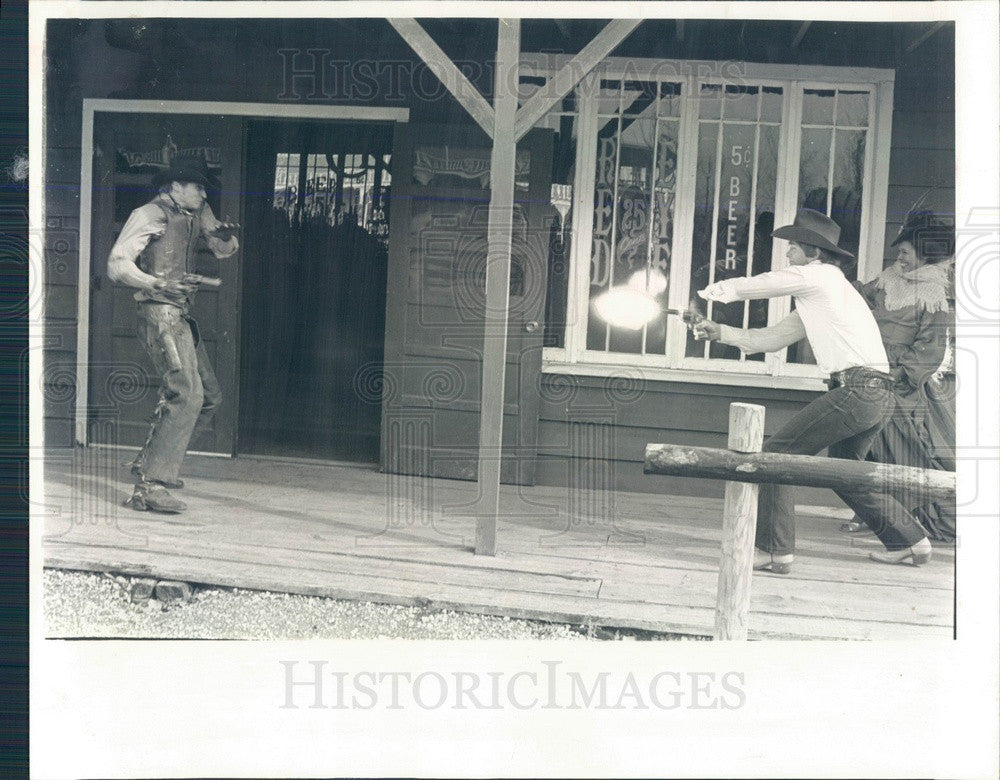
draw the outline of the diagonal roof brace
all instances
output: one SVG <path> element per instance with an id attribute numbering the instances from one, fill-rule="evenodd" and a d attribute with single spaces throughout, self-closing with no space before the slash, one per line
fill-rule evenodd
<path id="1" fill-rule="evenodd" d="M 404 18 L 391 18 L 387 20 L 456 99 L 468 112 L 489 137 L 493 137 L 495 119 L 493 109 L 483 96 L 416 20 Z"/>
<path id="2" fill-rule="evenodd" d="M 917 36 L 906 46 L 905 51 L 907 53 L 911 53 L 935 33 L 945 26 L 946 22 L 936 22 L 925 29 L 922 33 Z"/>
<path id="3" fill-rule="evenodd" d="M 797 48 L 808 31 L 812 24 L 812 21 L 804 21 L 800 26 L 790 45 L 792 49 Z"/>
<path id="4" fill-rule="evenodd" d="M 564 97 L 641 23 L 643 19 L 619 19 L 612 21 L 588 44 L 539 90 L 518 109 L 514 132 L 515 140 L 519 140 L 559 101 Z"/>

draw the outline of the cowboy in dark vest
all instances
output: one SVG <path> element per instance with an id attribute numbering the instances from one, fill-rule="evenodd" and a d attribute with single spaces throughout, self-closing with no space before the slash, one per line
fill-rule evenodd
<path id="1" fill-rule="evenodd" d="M 195 258 L 203 241 L 218 259 L 232 256 L 238 249 L 235 225 L 218 221 L 206 201 L 208 170 L 204 158 L 184 157 L 174 159 L 168 168 L 154 175 L 153 186 L 160 188 L 156 198 L 132 212 L 108 258 L 108 275 L 113 281 L 137 289 L 134 297 L 138 304 L 137 335 L 161 380 L 159 400 L 152 417 L 148 438 L 131 467 L 137 481 L 129 502 L 134 509 L 176 513 L 186 506 L 166 489 L 184 487 L 178 473 L 190 441 L 208 427 L 222 399 L 219 385 L 191 313 L 193 296 L 199 282 L 195 272 Z"/>

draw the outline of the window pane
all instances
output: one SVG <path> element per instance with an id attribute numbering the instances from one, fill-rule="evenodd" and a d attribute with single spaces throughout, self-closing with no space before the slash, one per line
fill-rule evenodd
<path id="1" fill-rule="evenodd" d="M 641 120 L 629 122 L 625 119 L 621 126 L 617 191 L 611 253 L 612 261 L 610 285 L 618 285 L 629 282 L 635 272 L 645 270 L 649 260 L 651 223 L 650 200 L 651 195 L 653 138 L 656 122 Z M 607 347 L 610 351 L 640 354 L 642 349 L 642 332 L 611 327 Z"/>
<path id="2" fill-rule="evenodd" d="M 668 82 L 660 83 L 660 103 L 657 114 L 661 117 L 679 117 L 681 105 L 680 94 L 680 84 Z"/>
<path id="3" fill-rule="evenodd" d="M 742 115 L 739 120 L 722 122 L 720 143 L 720 122 L 700 121 L 696 171 L 692 263 L 689 295 L 715 321 L 740 328 L 766 326 L 769 306 L 768 300 L 736 302 L 729 304 L 707 303 L 698 298 L 697 291 L 714 282 L 730 278 L 750 276 L 770 270 L 778 167 L 780 126 L 757 123 L 755 119 L 758 110 L 765 114 L 764 104 L 757 105 L 766 93 L 767 112 L 781 118 L 781 89 L 750 86 L 729 86 L 723 108 L 726 119 L 735 114 Z M 743 356 L 737 348 L 717 343 L 696 342 L 689 332 L 685 349 L 686 356 L 740 360 L 763 361 L 764 355 Z M 755 121 L 747 124 L 752 113 Z"/>
<path id="4" fill-rule="evenodd" d="M 799 178 L 799 207 L 811 208 L 827 214 L 827 208 L 830 153 L 830 144 L 833 131 L 828 129 L 803 128 Z"/>
<path id="5" fill-rule="evenodd" d="M 804 129 L 800 174 L 799 207 L 814 209 L 828 215 L 841 226 L 841 246 L 857 256 L 860 238 L 861 204 L 864 177 L 866 146 L 866 131 Z M 828 189 L 828 180 L 830 173 L 830 138 L 835 132 L 832 196 Z"/>
<path id="6" fill-rule="evenodd" d="M 837 130 L 835 138 L 833 193 L 830 215 L 841 227 L 840 247 L 850 251 L 857 259 L 860 241 L 861 210 L 864 176 L 866 148 L 866 131 Z M 850 278 L 855 278 L 856 268 L 846 275 Z"/>
<path id="7" fill-rule="evenodd" d="M 781 118 L 782 100 L 783 92 L 780 87 L 763 87 L 761 97 L 761 121 L 772 122 L 780 122 Z"/>
<path id="8" fill-rule="evenodd" d="M 543 76 L 528 76 L 522 75 L 519 77 L 518 96 L 518 106 L 522 105 L 539 90 L 545 86 L 547 79 Z"/>
<path id="9" fill-rule="evenodd" d="M 620 112 L 621 92 L 621 82 L 613 80 L 601 80 L 598 95 L 598 114 L 601 116 L 611 116 L 616 115 Z"/>
<path id="10" fill-rule="evenodd" d="M 748 246 L 744 251 L 752 258 L 749 276 L 771 271 L 774 221 L 780 127 L 761 126 L 760 133 L 757 170 L 757 189 L 755 194 L 754 217 L 751 236 L 752 248 Z M 746 302 L 744 327 L 758 328 L 767 326 L 769 302 L 766 298 Z M 743 356 L 745 360 L 763 362 L 766 357 L 763 353 Z"/>
<path id="11" fill-rule="evenodd" d="M 699 132 L 695 190 L 693 235 L 689 297 L 699 300 L 695 292 L 709 285 L 712 248 L 712 238 L 713 202 L 715 198 L 715 172 L 716 150 L 720 127 L 718 123 L 702 122 L 699 126 Z M 701 357 L 705 356 L 706 346 L 703 342 L 695 342 L 689 333 L 685 355 Z"/>
<path id="12" fill-rule="evenodd" d="M 618 119 L 612 119 L 599 126 L 595 170 L 595 185 L 590 278 L 590 299 L 610 288 L 612 281 L 611 261 L 613 244 L 616 238 L 613 228 L 616 217 L 616 182 L 618 151 Z M 587 349 L 606 350 L 607 326 L 590 312 L 587 329 Z"/>
<path id="13" fill-rule="evenodd" d="M 839 91 L 837 104 L 837 125 L 842 126 L 857 126 L 868 127 L 869 97 L 868 92 L 852 91 Z"/>
<path id="14" fill-rule="evenodd" d="M 709 84 L 703 84 L 700 89 L 699 102 L 699 117 L 702 119 L 720 119 L 722 107 L 723 89 L 721 85 Z"/>
<path id="15" fill-rule="evenodd" d="M 833 125 L 834 90 L 826 90 L 804 89 L 802 120 L 803 124 Z"/>
<path id="16" fill-rule="evenodd" d="M 697 301 L 697 291 L 714 282 L 748 275 L 748 255 L 751 226 L 751 205 L 756 154 L 756 126 L 724 124 L 720 159 L 716 159 L 716 147 L 700 149 L 697 174 L 699 183 L 708 191 L 709 198 L 697 201 L 708 205 L 703 214 L 696 214 L 695 245 L 690 294 Z M 705 306 L 707 315 L 717 322 L 743 328 L 749 305 L 745 302 L 721 304 L 710 302 Z M 704 342 L 696 342 L 689 332 L 686 354 L 704 357 L 707 345 L 708 357 L 739 360 L 741 353 L 737 348 L 716 342 L 709 345 Z M 718 189 L 716 193 L 716 173 L 718 173 Z"/>
<path id="17" fill-rule="evenodd" d="M 547 347 L 564 347 L 567 318 L 567 298 L 570 275 L 569 266 L 573 236 L 572 231 L 572 214 L 574 171 L 576 155 L 576 117 L 569 115 L 549 115 L 546 126 L 557 126 L 554 138 L 551 197 L 551 222 L 548 239 L 548 276 L 543 344 Z"/>
<path id="18" fill-rule="evenodd" d="M 759 97 L 759 88 L 752 86 L 744 86 L 726 85 L 724 96 L 725 103 L 724 110 L 726 119 L 752 120 L 756 122 Z"/>
<path id="19" fill-rule="evenodd" d="M 655 116 L 655 105 L 657 97 L 657 83 L 644 81 L 628 81 L 623 83 L 623 107 L 625 115 L 640 116 L 638 115 Z"/>
<path id="20" fill-rule="evenodd" d="M 857 258 L 859 252 L 863 189 L 866 154 L 866 130 L 803 129 L 803 142 L 800 175 L 799 203 L 802 207 L 815 209 L 828 215 L 841 227 L 840 246 L 849 251 Z M 806 341 L 789 348 L 786 359 L 789 363 L 812 364 L 816 362 Z M 856 278 L 857 268 L 855 262 L 844 264 L 845 277 L 852 280 Z M 832 137 L 833 143 L 832 181 L 830 181 L 830 143 Z"/>

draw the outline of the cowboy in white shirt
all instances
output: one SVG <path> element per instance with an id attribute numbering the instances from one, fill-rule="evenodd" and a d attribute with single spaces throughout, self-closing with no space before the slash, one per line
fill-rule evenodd
<path id="1" fill-rule="evenodd" d="M 820 212 L 802 209 L 792 225 L 776 229 L 772 236 L 789 240 L 787 257 L 791 267 L 750 277 L 723 280 L 698 292 L 701 297 L 724 304 L 736 301 L 793 295 L 796 309 L 775 326 L 757 329 L 738 329 L 706 320 L 694 326 L 695 339 L 720 340 L 747 353 L 774 352 L 807 337 L 821 369 L 830 374 L 829 391 L 809 404 L 765 443 L 763 451 L 813 455 L 828 447 L 831 457 L 863 460 L 874 438 L 893 412 L 894 404 L 889 367 L 877 324 L 863 298 L 846 279 L 838 264 L 854 256 L 838 246 L 840 227 Z M 931 544 L 911 513 L 888 493 L 837 491 L 839 495 L 877 535 L 888 551 L 870 555 L 879 562 L 919 564 L 930 560 Z M 764 484 L 760 488 L 754 568 L 784 574 L 790 571 L 794 549 L 794 500 L 791 486 Z"/>

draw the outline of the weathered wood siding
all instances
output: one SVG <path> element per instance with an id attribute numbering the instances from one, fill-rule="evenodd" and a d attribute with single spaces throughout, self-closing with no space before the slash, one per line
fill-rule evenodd
<path id="1" fill-rule="evenodd" d="M 953 59 L 926 56 L 929 50 L 922 46 L 907 56 L 897 71 L 894 93 L 892 136 L 886 218 L 885 265 L 895 261 L 896 251 L 889 244 L 895 238 L 907 212 L 918 198 L 926 194 L 925 206 L 945 214 L 955 214 L 955 72 Z M 934 34 L 953 41 L 953 32 L 946 27 Z"/>
<path id="2" fill-rule="evenodd" d="M 668 443 L 715 447 L 727 447 L 729 404 L 735 401 L 765 405 L 765 437 L 779 428 L 818 394 L 810 392 L 673 382 L 643 382 L 576 376 L 547 375 L 543 377 L 539 432 L 538 483 L 548 485 L 574 487 L 595 492 L 589 500 L 600 501 L 603 493 L 614 490 L 720 497 L 724 494 L 721 481 L 643 475 L 644 450 L 648 443 Z M 801 503 L 839 504 L 830 491 L 802 490 Z"/>

